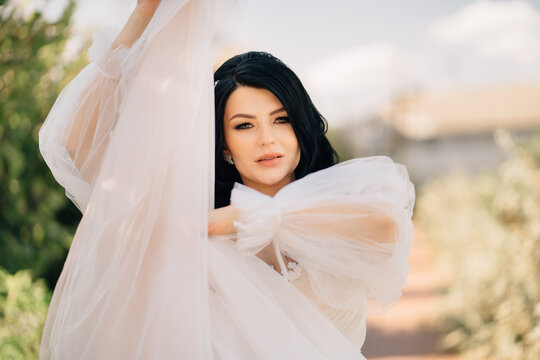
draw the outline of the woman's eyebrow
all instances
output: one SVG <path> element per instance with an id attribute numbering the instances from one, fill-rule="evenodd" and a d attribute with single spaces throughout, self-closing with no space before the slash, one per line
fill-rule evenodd
<path id="1" fill-rule="evenodd" d="M 274 115 L 280 112 L 285 111 L 284 107 L 282 107 L 280 108 L 275 110 L 269 113 L 270 117 L 272 115 Z"/>
<path id="2" fill-rule="evenodd" d="M 256 117 L 253 115 L 246 114 L 240 113 L 234 115 L 228 120 L 230 121 L 235 118 L 237 117 L 241 117 L 250 119 L 254 119 Z M 268 114 L 271 116 L 274 115 L 280 112 L 285 111 L 284 107 L 281 107 L 281 108 L 274 110 Z"/>

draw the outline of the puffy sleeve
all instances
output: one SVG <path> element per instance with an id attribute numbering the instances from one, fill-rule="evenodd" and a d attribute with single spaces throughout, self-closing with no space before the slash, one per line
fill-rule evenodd
<path id="1" fill-rule="evenodd" d="M 114 127 L 121 101 L 121 93 L 126 87 L 126 82 L 122 82 L 122 63 L 130 49 L 123 46 L 111 50 L 111 45 L 118 32 L 117 28 L 107 27 L 94 32 L 92 47 L 89 52 L 90 63 L 65 87 L 57 99 L 39 132 L 39 147 L 43 157 L 58 183 L 64 187 L 67 195 L 83 214 L 86 207 L 104 153 L 111 133 Z"/>
<path id="2" fill-rule="evenodd" d="M 358 313 L 359 308 L 365 317 L 366 297 L 373 297 L 384 307 L 398 300 L 409 270 L 407 259 L 411 247 L 413 235 L 412 213 L 415 199 L 414 186 L 410 181 L 405 167 L 384 156 L 377 156 L 351 160 L 309 175 L 286 186 L 271 198 L 239 184 L 233 189 L 231 203 L 240 209 L 240 219 L 236 224 L 238 231 L 237 245 L 243 252 L 256 253 L 271 242 L 284 254 L 298 261 L 307 275 L 311 291 L 320 303 L 329 308 Z"/>

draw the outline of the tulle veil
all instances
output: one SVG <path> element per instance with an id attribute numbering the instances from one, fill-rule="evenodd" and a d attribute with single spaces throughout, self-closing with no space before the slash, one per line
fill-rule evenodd
<path id="1" fill-rule="evenodd" d="M 233 6 L 233 1 L 201 0 L 163 0 L 142 36 L 131 48 L 121 47 L 110 52 L 110 41 L 96 38 L 90 53 L 91 63 L 64 89 L 40 131 L 40 149 L 54 175 L 83 214 L 51 303 L 41 345 L 41 359 L 124 359 L 153 358 L 211 359 L 208 305 L 207 242 L 207 214 L 213 203 L 213 71 L 211 42 L 216 26 Z M 67 137 L 76 125 L 81 134 L 71 146 L 73 155 L 66 152 Z M 75 125 L 71 122 L 74 115 L 84 120 Z M 130 12 L 134 6 L 126 6 L 125 11 Z"/>

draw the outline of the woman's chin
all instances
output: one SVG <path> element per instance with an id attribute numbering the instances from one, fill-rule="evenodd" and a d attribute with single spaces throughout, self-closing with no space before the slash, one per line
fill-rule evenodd
<path id="1" fill-rule="evenodd" d="M 288 184 L 290 182 L 283 180 L 285 179 L 283 179 L 273 182 L 267 182 L 263 184 L 260 184 L 264 187 L 269 188 L 277 188 L 278 191 L 281 187 L 282 187 Z"/>
<path id="2" fill-rule="evenodd" d="M 255 189 L 259 191 L 265 190 L 261 192 L 267 192 L 266 190 L 274 190 L 271 192 L 275 193 L 283 187 L 291 182 L 293 178 L 290 174 L 265 174 L 264 176 L 262 175 L 253 180 L 244 184 Z"/>

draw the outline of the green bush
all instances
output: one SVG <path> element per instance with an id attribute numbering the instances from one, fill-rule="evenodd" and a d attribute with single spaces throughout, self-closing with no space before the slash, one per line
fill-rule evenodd
<path id="1" fill-rule="evenodd" d="M 37 359 L 39 352 L 39 347 L 43 328 L 51 295 L 43 280 L 32 282 L 32 277 L 29 270 L 20 271 L 12 275 L 0 267 L 0 359 L 8 359 L 12 360 L 23 359 Z"/>
<path id="2" fill-rule="evenodd" d="M 62 15 L 55 21 L 45 19 L 39 11 L 29 14 L 22 10 L 27 2 L 13 1 L 0 1 L 0 16 L 2 23 L 0 30 L 0 115 L 0 359 L 37 359 L 40 340 L 50 298 L 50 289 L 54 286 L 62 268 L 75 229 L 80 219 L 80 214 L 73 204 L 65 197 L 64 190 L 56 182 L 40 155 L 38 144 L 38 132 L 60 90 L 85 64 L 85 53 L 81 54 L 74 60 L 67 62 L 63 60 L 62 55 L 70 30 L 70 20 L 74 10 L 74 1 L 70 0 Z"/>
<path id="3" fill-rule="evenodd" d="M 461 174 L 456 174 L 433 182 L 425 187 L 418 201 L 417 217 L 436 253 L 437 261 L 452 283 L 444 299 L 441 325 L 446 335 L 443 340 L 443 347 L 463 352 L 473 358 L 492 359 L 540 359 L 540 133 L 532 142 L 514 147 L 511 137 L 506 133 L 502 141 L 514 154 L 493 173 L 472 177 Z"/>
<path id="4" fill-rule="evenodd" d="M 56 182 L 40 155 L 38 145 L 38 132 L 52 105 L 66 81 L 79 71 L 84 64 L 82 57 L 68 63 L 64 62 L 61 56 L 70 30 L 69 23 L 75 4 L 71 1 L 60 18 L 53 22 L 46 20 L 39 11 L 26 16 L 17 3 L 10 1 L 0 7 L 1 24 L 0 31 L 0 108 L 0 265 L 12 274 L 21 269 L 32 268 L 34 277 L 45 278 L 52 288 L 59 275 L 76 226 L 80 218 L 79 212 L 64 195 L 64 191 Z"/>

